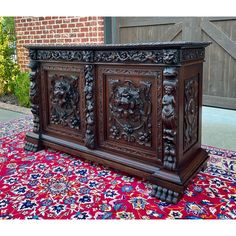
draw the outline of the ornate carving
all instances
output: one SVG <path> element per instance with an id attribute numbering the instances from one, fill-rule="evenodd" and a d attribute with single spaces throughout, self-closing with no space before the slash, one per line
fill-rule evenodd
<path id="1" fill-rule="evenodd" d="M 51 84 L 50 97 L 51 105 L 50 122 L 54 124 L 60 124 L 64 126 L 68 126 L 71 128 L 79 129 L 80 127 L 79 93 L 78 82 L 79 78 L 73 75 L 69 76 L 54 74 L 51 78 Z"/>
<path id="2" fill-rule="evenodd" d="M 163 131 L 163 141 L 164 157 L 163 164 L 165 168 L 172 170 L 176 167 L 176 103 L 177 73 L 177 68 L 173 67 L 168 67 L 164 69 L 163 73 L 164 77 L 163 86 L 163 93 L 164 95 L 162 99 L 162 111 Z"/>
<path id="3" fill-rule="evenodd" d="M 127 148 L 122 145 L 113 144 L 112 142 L 106 142 L 104 139 L 104 129 L 106 129 L 104 126 L 104 122 L 99 122 L 99 132 L 100 146 L 106 148 L 113 149 L 121 152 L 128 153 L 131 155 L 135 155 L 141 157 L 154 160 L 161 160 L 162 156 L 162 120 L 161 113 L 162 107 L 161 103 L 162 95 L 162 82 L 161 78 L 162 74 L 161 71 L 145 70 L 141 69 L 119 68 L 114 68 L 110 67 L 106 68 L 101 67 L 98 71 L 99 76 L 97 80 L 106 82 L 103 79 L 104 77 L 109 78 L 109 75 L 120 78 L 118 77 L 122 77 L 135 76 L 147 78 L 153 78 L 153 82 L 155 81 L 157 88 L 156 97 L 157 95 L 157 105 L 160 109 L 160 112 L 157 108 L 157 125 L 158 129 L 157 138 L 157 147 L 158 155 L 146 152 L 147 151 L 140 151 L 136 149 L 128 147 Z M 99 115 L 102 120 L 106 119 L 106 114 L 103 114 L 105 110 L 103 100 L 103 95 L 106 93 L 104 89 L 103 83 L 101 83 L 98 88 L 99 96 L 98 94 L 99 100 L 99 105 L 98 107 L 99 111 Z M 114 135 L 115 137 L 117 132 L 116 128 L 110 125 L 108 131 L 109 135 Z"/>
<path id="4" fill-rule="evenodd" d="M 95 61 L 100 62 L 143 62 L 162 63 L 162 58 L 163 52 L 162 50 L 148 51 L 135 51 L 132 50 L 128 51 L 99 51 L 95 52 Z"/>
<path id="5" fill-rule="evenodd" d="M 163 63 L 168 64 L 177 64 L 179 60 L 178 53 L 179 52 L 175 49 L 169 49 L 167 50 L 163 50 Z"/>
<path id="6" fill-rule="evenodd" d="M 29 52 L 29 56 L 31 60 L 36 60 L 37 58 L 37 51 L 33 49 L 30 49 Z"/>
<path id="7" fill-rule="evenodd" d="M 197 141 L 198 137 L 198 111 L 199 107 L 198 96 L 198 77 L 194 77 L 185 81 L 184 104 L 184 150 L 186 150 L 190 147 Z"/>
<path id="8" fill-rule="evenodd" d="M 24 149 L 27 151 L 35 152 L 39 150 L 40 149 L 38 144 L 34 144 L 26 141 L 25 144 Z"/>
<path id="9" fill-rule="evenodd" d="M 37 53 L 37 60 L 54 60 L 71 61 L 75 61 L 88 62 L 92 62 L 93 60 L 93 51 L 79 50 L 81 51 L 73 50 L 38 50 Z"/>
<path id="10" fill-rule="evenodd" d="M 86 125 L 85 144 L 87 148 L 94 149 L 95 147 L 95 112 L 94 89 L 95 84 L 94 73 L 94 65 L 85 65 L 85 89 L 84 87 L 86 106 Z"/>
<path id="11" fill-rule="evenodd" d="M 192 48 L 188 49 L 182 49 L 181 53 L 182 51 L 181 61 L 195 60 L 200 59 L 204 59 L 205 55 L 205 49 L 203 48 Z"/>
<path id="12" fill-rule="evenodd" d="M 172 190 L 165 188 L 162 187 L 157 185 L 154 185 L 152 191 L 150 195 L 153 197 L 156 197 L 163 201 L 175 204 L 178 202 L 181 196 L 180 197 L 180 193 L 172 191 Z"/>
<path id="13" fill-rule="evenodd" d="M 29 77 L 30 79 L 30 97 L 31 107 L 31 111 L 33 115 L 33 132 L 38 133 L 39 131 L 40 126 L 39 124 L 40 120 L 39 115 L 39 85 L 38 76 L 39 72 L 38 67 L 38 62 L 31 60 L 29 66 L 29 67 L 31 70 Z"/>
<path id="14" fill-rule="evenodd" d="M 117 80 L 110 80 L 110 90 L 109 107 L 110 111 L 109 115 L 110 133 L 110 137 L 117 139 L 123 139 L 129 142 L 137 142 L 138 144 L 150 147 L 151 145 L 151 123 L 150 119 L 151 109 L 151 100 L 150 93 L 151 83 L 149 82 L 140 81 L 140 86 L 137 87 L 132 81 L 128 80 L 123 81 Z"/>
<path id="15" fill-rule="evenodd" d="M 133 62 L 146 63 L 173 64 L 178 63 L 179 59 L 178 52 L 179 51 L 170 49 L 168 50 L 155 50 L 149 51 L 151 50 L 137 51 L 132 50 L 122 51 L 96 51 L 95 54 L 94 60 L 97 62 Z"/>

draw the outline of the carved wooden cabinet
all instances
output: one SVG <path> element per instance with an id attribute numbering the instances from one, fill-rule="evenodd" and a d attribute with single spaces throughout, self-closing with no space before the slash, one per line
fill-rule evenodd
<path id="1" fill-rule="evenodd" d="M 114 45 L 62 46 L 48 46 L 36 45 L 26 46 L 29 50 L 31 71 L 30 75 L 31 85 L 30 91 L 31 107 L 34 118 L 34 130 L 26 135 L 26 150 L 37 151 L 45 147 L 50 147 L 116 168 L 134 175 L 140 176 L 155 184 L 152 195 L 164 201 L 175 203 L 180 199 L 189 182 L 205 164 L 207 159 L 207 154 L 201 147 L 202 72 L 205 48 L 210 42 L 167 42 L 165 43 Z"/>

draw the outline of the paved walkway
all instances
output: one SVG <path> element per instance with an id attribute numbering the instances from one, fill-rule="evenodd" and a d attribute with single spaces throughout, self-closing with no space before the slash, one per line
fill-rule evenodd
<path id="1" fill-rule="evenodd" d="M 203 107 L 202 131 L 202 144 L 236 151 L 236 111 L 232 110 L 223 109 L 207 107 Z M 21 117 L 25 114 L 31 114 L 30 109 L 24 108 L 18 108 L 20 107 L 0 103 L 0 121 L 5 121 Z M 9 108 L 11 110 L 5 110 Z"/>
<path id="2" fill-rule="evenodd" d="M 213 146 L 230 150 L 236 151 L 236 110 L 231 110 L 223 109 L 208 107 L 203 107 L 202 128 L 202 144 L 207 144 L 205 145 Z"/>

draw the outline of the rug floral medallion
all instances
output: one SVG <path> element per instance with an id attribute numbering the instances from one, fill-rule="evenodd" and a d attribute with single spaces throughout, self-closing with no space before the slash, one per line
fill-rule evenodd
<path id="1" fill-rule="evenodd" d="M 107 167 L 87 161 L 79 157 L 73 156 L 50 149 L 43 150 L 36 153 L 24 151 L 24 140 L 26 132 L 32 129 L 32 116 L 27 116 L 10 122 L 0 123 L 0 219 L 111 219 L 236 219 L 236 152 L 204 146 L 210 156 L 207 169 L 199 174 L 192 180 L 179 203 L 175 205 L 166 203 L 149 196 L 152 188 L 152 184 L 137 178 Z"/>

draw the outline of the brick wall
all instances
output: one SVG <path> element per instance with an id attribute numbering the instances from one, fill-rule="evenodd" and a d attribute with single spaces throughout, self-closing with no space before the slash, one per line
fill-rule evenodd
<path id="1" fill-rule="evenodd" d="M 103 17 L 78 17 L 48 16 L 46 17 L 15 17 L 15 26 L 17 41 L 17 54 L 18 62 L 22 70 L 26 71 L 28 68 L 27 66 L 29 62 L 28 57 L 28 50 L 24 48 L 24 45 L 29 44 L 76 44 L 99 43 L 104 43 L 104 24 Z"/>

